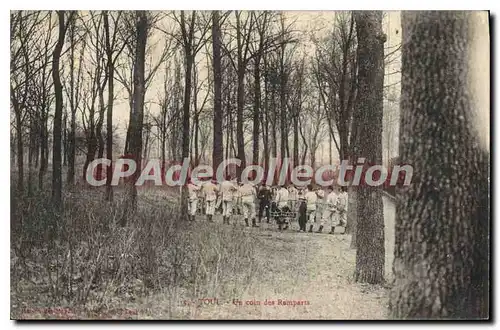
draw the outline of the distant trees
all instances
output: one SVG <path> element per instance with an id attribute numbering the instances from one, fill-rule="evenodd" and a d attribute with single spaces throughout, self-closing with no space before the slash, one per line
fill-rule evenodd
<path id="1" fill-rule="evenodd" d="M 51 39 L 52 29 L 54 25 L 49 12 L 12 11 L 10 18 L 10 50 L 11 54 L 10 63 L 10 98 L 14 119 L 11 123 L 15 133 L 15 151 L 17 163 L 17 188 L 23 192 L 25 182 L 24 178 L 25 134 L 27 119 L 29 119 L 29 163 L 28 184 L 31 188 L 32 161 L 40 165 L 40 186 L 48 164 L 48 113 L 50 105 L 53 101 L 50 90 L 52 85 L 51 74 L 52 49 L 54 45 Z"/>
<path id="2" fill-rule="evenodd" d="M 13 12 L 11 26 L 13 32 L 11 68 L 12 114 L 16 151 L 17 181 L 24 182 L 24 155 L 28 152 L 28 162 L 39 169 L 39 187 L 47 170 L 49 153 L 55 158 L 56 176 L 67 168 L 66 181 L 70 186 L 75 184 L 75 173 L 85 180 L 89 164 L 96 158 L 104 157 L 112 161 L 116 153 L 116 143 L 123 142 L 123 153 L 141 158 L 156 152 L 164 164 L 190 158 L 192 165 L 210 161 L 215 167 L 226 157 L 238 157 L 242 162 L 239 174 L 249 159 L 268 168 L 271 157 L 292 157 L 294 165 L 308 163 L 315 167 L 324 161 L 325 150 L 331 160 L 336 150 L 341 160 L 353 154 L 357 120 L 352 120 L 358 94 L 358 70 L 356 24 L 350 12 L 338 12 L 328 28 L 330 33 L 303 33 L 294 15 L 275 11 L 150 12 L 122 11 L 66 12 L 64 19 L 65 33 L 60 51 L 58 68 L 63 94 L 59 97 L 59 85 L 53 78 L 53 56 L 59 35 L 52 31 L 58 22 L 56 13 L 30 12 Z M 129 118 L 126 124 L 126 134 L 117 138 L 115 109 L 124 105 L 128 108 Z M 105 199 L 112 200 L 111 167 L 107 167 Z M 59 155 L 52 152 L 54 147 L 63 150 L 66 163 L 57 166 Z M 130 207 L 134 208 L 136 195 L 130 185 Z M 33 71 L 34 80 L 29 79 L 25 90 L 22 80 Z M 104 175 L 104 166 L 98 166 L 95 172 L 99 179 Z M 28 132 L 33 132 L 41 138 L 27 140 Z M 38 59 L 23 66 L 25 57 Z M 32 49 L 22 45 L 38 45 Z M 59 114 L 61 138 L 59 142 Z"/>

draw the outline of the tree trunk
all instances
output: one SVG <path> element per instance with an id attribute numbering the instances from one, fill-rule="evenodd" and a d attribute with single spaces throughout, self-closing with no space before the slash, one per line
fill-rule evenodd
<path id="1" fill-rule="evenodd" d="M 488 151 L 481 148 L 478 127 L 474 127 L 479 106 L 475 95 L 471 93 L 472 62 L 471 57 L 474 39 L 472 33 L 477 27 L 473 25 L 475 12 L 449 12 L 403 12 L 401 123 L 399 153 L 401 162 L 412 165 L 415 170 L 411 185 L 405 189 L 397 189 L 395 256 L 393 267 L 395 281 L 390 309 L 392 317 L 408 319 L 458 319 L 489 318 L 489 158 Z"/>
<path id="2" fill-rule="evenodd" d="M 244 169 L 246 165 L 244 142 L 243 120 L 244 96 L 245 91 L 244 88 L 244 81 L 245 67 L 242 63 L 238 68 L 237 73 L 237 120 L 236 124 L 237 156 L 238 159 L 241 160 L 241 166 L 237 167 L 237 172 L 236 172 L 238 179 L 241 175 L 242 169 Z"/>
<path id="3" fill-rule="evenodd" d="M 212 30 L 213 46 L 213 58 L 214 92 L 214 105 L 213 128 L 213 145 L 212 160 L 214 171 L 223 160 L 223 130 L 222 123 L 223 119 L 222 98 L 222 82 L 221 59 L 221 34 L 219 18 L 219 11 L 213 11 L 212 21 L 213 20 Z"/>
<path id="4" fill-rule="evenodd" d="M 47 113 L 48 109 L 44 109 L 42 106 L 40 115 L 41 119 L 40 140 L 40 159 L 39 178 L 38 176 L 39 182 L 39 189 L 41 190 L 43 189 L 44 181 L 45 174 L 48 167 L 48 138 L 47 119 L 48 115 Z"/>
<path id="5" fill-rule="evenodd" d="M 53 52 L 52 74 L 55 94 L 55 109 L 53 123 L 53 157 L 52 190 L 52 200 L 55 206 L 60 208 L 62 201 L 62 188 L 61 155 L 62 120 L 63 102 L 62 87 L 60 77 L 59 67 L 60 57 L 64 42 L 66 29 L 65 28 L 65 11 L 59 11 L 57 12 L 59 23 L 59 33 L 57 42 Z"/>
<path id="6" fill-rule="evenodd" d="M 75 103 L 75 81 L 74 77 L 75 65 L 75 56 L 74 54 L 75 50 L 74 43 L 75 25 L 75 21 L 73 18 L 70 23 L 71 25 L 69 38 L 70 40 L 70 56 L 69 60 L 70 62 L 69 67 L 70 83 L 70 97 L 69 102 L 71 114 L 70 123 L 70 128 L 68 136 L 68 160 L 67 179 L 66 177 L 67 184 L 71 186 L 74 185 L 75 179 L 75 173 L 76 133 L 76 111 L 77 111 Z"/>
<path id="7" fill-rule="evenodd" d="M 121 226 L 126 226 L 128 216 L 137 209 L 137 190 L 135 184 L 141 171 L 142 165 L 141 159 L 142 143 L 142 135 L 144 111 L 145 81 L 145 52 L 147 40 L 148 24 L 147 19 L 147 15 L 145 11 L 136 11 L 137 18 L 136 29 L 136 43 L 134 65 L 134 75 L 133 112 L 130 119 L 129 128 L 130 133 L 129 142 L 129 151 L 132 157 L 137 162 L 137 169 L 133 175 L 131 180 L 127 180 L 127 194 L 126 211 L 121 221 Z"/>
<path id="8" fill-rule="evenodd" d="M 360 122 L 359 155 L 366 158 L 366 164 L 382 164 L 382 128 L 383 106 L 384 56 L 384 43 L 386 38 L 382 30 L 382 11 L 377 11 L 355 12 L 356 27 L 358 40 L 358 61 L 359 65 L 358 78 L 359 89 L 357 110 L 362 114 L 362 121 Z M 363 185 L 357 188 L 357 212 L 358 216 L 356 230 L 357 241 L 355 281 L 374 284 L 383 283 L 384 277 L 385 248 L 384 243 L 384 227 L 383 204 L 380 186 L 376 187 Z"/>
<path id="9" fill-rule="evenodd" d="M 103 11 L 103 18 L 105 33 L 106 50 L 107 56 L 108 92 L 108 104 L 106 122 L 106 158 L 112 163 L 113 147 L 113 129 L 112 125 L 113 117 L 114 88 L 114 74 L 113 51 L 111 48 L 108 13 L 107 11 Z M 111 184 L 113 171 L 112 166 L 108 166 L 106 174 L 106 193 L 105 198 L 108 202 L 113 200 L 113 189 Z"/>
<path id="10" fill-rule="evenodd" d="M 17 154 L 18 176 L 18 182 L 17 184 L 18 190 L 22 192 L 24 189 L 24 149 L 23 145 L 22 126 L 21 114 L 20 105 L 15 106 L 16 130 Z"/>
<path id="11" fill-rule="evenodd" d="M 194 28 L 196 17 L 193 11 L 189 26 L 190 28 L 187 36 L 185 29 L 185 23 L 184 12 L 181 10 L 181 22 L 184 32 L 184 38 L 187 42 L 184 44 L 185 62 L 185 79 L 184 92 L 182 136 L 182 160 L 189 157 L 190 153 L 190 105 L 192 85 L 192 69 L 193 67 L 195 54 L 193 54 L 193 48 Z M 187 220 L 188 216 L 187 211 L 188 211 L 187 196 L 188 195 L 187 186 L 184 185 L 181 190 L 181 220 Z"/>
<path id="12" fill-rule="evenodd" d="M 294 115 L 293 123 L 294 127 L 293 134 L 293 166 L 298 166 L 299 164 L 299 130 L 298 126 L 299 126 L 298 120 L 299 120 L 297 115 Z"/>
<path id="13" fill-rule="evenodd" d="M 257 55 L 255 59 L 254 68 L 254 97 L 253 120 L 253 156 L 252 158 L 253 164 L 259 164 L 259 141 L 260 129 L 259 125 L 260 117 L 261 90 L 260 79 L 260 55 Z"/>

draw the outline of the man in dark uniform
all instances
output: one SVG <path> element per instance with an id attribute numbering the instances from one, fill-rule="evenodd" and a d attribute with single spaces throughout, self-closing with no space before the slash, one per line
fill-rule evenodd
<path id="1" fill-rule="evenodd" d="M 300 232 L 305 232 L 306 230 L 307 216 L 307 204 L 305 196 L 305 192 L 304 189 L 300 189 L 298 197 L 299 201 L 299 220 L 298 218 Z"/>
<path id="2" fill-rule="evenodd" d="M 266 213 L 267 223 L 269 223 L 270 219 L 270 202 L 272 198 L 271 190 L 267 187 L 265 183 L 264 182 L 258 193 L 259 205 L 258 220 L 260 224 L 261 221 L 263 212 L 265 211 Z"/>

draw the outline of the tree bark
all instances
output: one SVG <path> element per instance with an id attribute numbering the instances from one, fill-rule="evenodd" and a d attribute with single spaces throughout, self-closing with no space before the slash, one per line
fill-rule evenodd
<path id="1" fill-rule="evenodd" d="M 366 158 L 366 164 L 382 164 L 382 128 L 383 106 L 384 56 L 384 48 L 385 36 L 382 30 L 382 11 L 376 11 L 355 12 L 356 27 L 358 42 L 358 61 L 359 65 L 358 78 L 359 89 L 357 110 L 363 115 L 360 123 L 359 150 L 360 157 Z M 363 184 L 357 188 L 357 212 L 358 216 L 356 230 L 357 241 L 355 281 L 374 284 L 384 282 L 385 249 L 384 242 L 384 221 L 382 196 L 380 186 L 376 187 Z"/>
<path id="2" fill-rule="evenodd" d="M 259 151 L 260 129 L 259 123 L 260 121 L 260 116 L 261 96 L 260 73 L 260 55 L 256 55 L 254 62 L 254 97 L 253 120 L 253 155 L 252 160 L 253 164 L 259 164 Z"/>
<path id="3" fill-rule="evenodd" d="M 222 123 L 223 119 L 222 100 L 222 82 L 221 59 L 221 34 L 219 12 L 217 11 L 213 11 L 212 22 L 213 58 L 214 91 L 214 105 L 213 128 L 213 150 L 212 154 L 213 168 L 216 169 L 223 160 L 223 130 Z"/>
<path id="4" fill-rule="evenodd" d="M 66 29 L 65 22 L 65 11 L 58 11 L 57 13 L 59 24 L 58 32 L 59 31 L 58 39 L 53 52 L 53 67 L 52 74 L 54 86 L 55 98 L 55 109 L 53 123 L 53 162 L 52 167 L 53 171 L 52 176 L 52 201 L 56 207 L 60 207 L 62 203 L 62 183 L 61 150 L 62 126 L 63 98 L 59 67 L 61 53 L 64 42 Z"/>
<path id="5" fill-rule="evenodd" d="M 75 56 L 74 52 L 75 48 L 74 42 L 75 36 L 75 21 L 72 19 L 70 23 L 71 25 L 69 33 L 70 43 L 70 66 L 69 70 L 70 80 L 70 99 L 69 101 L 71 114 L 70 121 L 70 128 L 68 138 L 68 165 L 67 176 L 66 180 L 68 185 L 74 185 L 75 181 L 75 169 L 76 139 L 76 113 L 77 109 L 75 103 L 75 81 L 74 77 L 75 65 Z"/>
<path id="6" fill-rule="evenodd" d="M 405 12 L 402 16 L 403 37 L 402 48 L 402 84 L 399 155 L 402 163 L 412 165 L 415 170 L 411 186 L 397 189 L 395 257 L 393 267 L 395 278 L 390 309 L 392 318 L 415 319 L 468 319 L 487 318 L 489 313 L 489 153 L 480 147 L 479 131 L 474 125 L 478 107 L 471 91 L 471 50 L 474 39 L 471 35 L 473 30 L 473 12 L 440 12 Z"/>
<path id="7" fill-rule="evenodd" d="M 113 129 L 112 125 L 113 117 L 114 88 L 114 74 L 113 51 L 110 42 L 110 37 L 108 13 L 107 11 L 103 11 L 103 17 L 105 33 L 105 38 L 107 59 L 108 91 L 108 104 L 106 122 L 106 158 L 112 163 L 113 147 Z M 113 189 L 111 184 L 113 171 L 113 167 L 108 165 L 106 175 L 106 192 L 105 199 L 109 201 L 113 201 Z"/>
<path id="8" fill-rule="evenodd" d="M 144 111 L 145 83 L 145 52 L 147 40 L 148 26 L 147 13 L 144 11 L 136 11 L 136 44 L 134 64 L 134 78 L 133 111 L 129 125 L 130 134 L 129 145 L 129 150 L 132 157 L 136 162 L 137 168 L 131 179 L 127 181 L 127 195 L 128 199 L 126 205 L 126 211 L 122 218 L 121 225 L 126 227 L 128 216 L 137 209 L 137 190 L 135 184 L 141 171 L 142 165 L 141 159 L 142 143 L 142 135 Z"/>

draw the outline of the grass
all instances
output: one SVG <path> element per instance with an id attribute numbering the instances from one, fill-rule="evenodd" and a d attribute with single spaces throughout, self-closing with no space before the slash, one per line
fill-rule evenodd
<path id="1" fill-rule="evenodd" d="M 194 223 L 178 223 L 176 191 L 145 189 L 139 191 L 139 209 L 124 228 L 117 226 L 123 207 L 124 197 L 117 191 L 114 205 L 101 201 L 102 193 L 96 190 L 79 190 L 65 196 L 65 210 L 61 215 L 51 207 L 48 196 L 40 192 L 30 197 L 12 192 L 11 243 L 11 318 L 18 319 L 52 318 L 101 319 L 117 318 L 122 319 L 382 319 L 386 317 L 388 290 L 381 286 L 360 285 L 352 281 L 356 251 L 349 249 L 350 235 L 307 234 L 290 231 L 280 233 L 273 227 L 245 228 L 240 216 L 236 226 L 223 226 L 220 216 L 215 217 L 216 224 L 206 222 L 202 216 Z"/>

